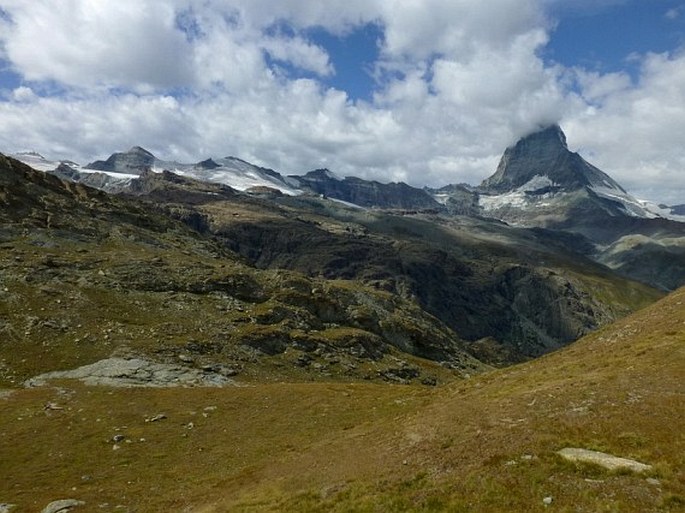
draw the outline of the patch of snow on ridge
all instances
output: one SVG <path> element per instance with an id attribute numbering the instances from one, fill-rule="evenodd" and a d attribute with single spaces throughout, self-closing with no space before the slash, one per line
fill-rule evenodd
<path id="1" fill-rule="evenodd" d="M 522 208 L 528 206 L 528 201 L 525 192 L 518 190 L 498 195 L 489 195 L 481 194 L 479 198 L 479 204 L 485 211 L 496 210 L 505 207 L 511 207 Z"/>
<path id="2" fill-rule="evenodd" d="M 432 194 L 432 197 L 439 203 L 443 205 L 446 205 L 451 196 L 449 194 L 443 193 L 438 193 L 436 194 Z"/>
<path id="3" fill-rule="evenodd" d="M 62 161 L 52 161 L 47 159 L 38 153 L 36 152 L 20 152 L 9 156 L 39 171 L 45 172 L 54 171 L 59 165 L 63 163 L 74 169 L 78 170 L 82 169 L 78 165 L 72 162 Z"/>
<path id="4" fill-rule="evenodd" d="M 517 189 L 518 191 L 527 192 L 532 192 L 549 187 L 557 185 L 547 176 L 539 175 L 535 175 L 532 179 Z"/>
<path id="5" fill-rule="evenodd" d="M 239 191 L 244 191 L 254 187 L 267 187 L 280 190 L 284 194 L 292 196 L 300 195 L 301 191 L 293 184 L 284 179 L 280 179 L 276 173 L 272 174 L 266 170 L 234 157 L 227 157 L 215 160 L 219 167 L 207 169 L 195 164 L 182 164 L 175 162 L 156 161 L 152 171 L 160 173 L 167 170 L 178 175 L 202 181 L 227 185 Z"/>
<path id="6" fill-rule="evenodd" d="M 116 179 L 121 182 L 129 181 L 141 177 L 137 174 L 122 173 L 109 171 L 97 170 L 89 168 L 75 168 L 82 174 L 100 174 L 108 176 Z"/>
<path id="7" fill-rule="evenodd" d="M 653 219 L 660 217 L 664 217 L 646 209 L 640 201 L 628 194 L 613 188 L 594 186 L 590 189 L 600 197 L 622 204 L 625 208 L 627 213 L 633 217 Z"/>
<path id="8" fill-rule="evenodd" d="M 671 208 L 667 207 L 665 208 L 654 203 L 649 201 L 637 199 L 639 203 L 646 211 L 651 213 L 659 217 L 675 221 L 681 222 L 685 222 L 685 215 L 679 215 L 672 212 Z"/>
<path id="9" fill-rule="evenodd" d="M 535 202 L 545 198 L 551 198 L 554 193 L 547 192 L 544 194 L 530 194 L 536 191 L 557 185 L 549 177 L 541 175 L 536 175 L 526 183 L 514 190 L 503 194 L 495 195 L 480 194 L 479 199 L 479 204 L 485 211 L 496 210 L 504 207 L 525 208 Z"/>
<path id="10" fill-rule="evenodd" d="M 263 186 L 277 189 L 285 194 L 293 196 L 301 194 L 299 190 L 292 188 L 283 181 L 262 173 L 255 169 L 238 169 L 221 166 L 221 167 L 209 170 L 195 168 L 190 170 L 177 172 L 179 174 L 200 180 L 228 185 L 233 188 L 240 191 L 244 191 L 253 187 Z"/>

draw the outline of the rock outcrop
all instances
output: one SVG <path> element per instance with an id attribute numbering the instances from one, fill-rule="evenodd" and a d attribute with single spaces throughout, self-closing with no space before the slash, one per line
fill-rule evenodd
<path id="1" fill-rule="evenodd" d="M 86 168 L 96 170 L 129 174 L 140 174 L 143 169 L 150 167 L 155 163 L 156 158 L 153 154 L 141 147 L 136 146 L 125 152 L 112 154 L 106 161 L 96 161 L 87 165 Z"/>
<path id="2" fill-rule="evenodd" d="M 410 210 L 441 209 L 441 205 L 429 194 L 424 190 L 412 187 L 404 183 L 382 183 L 354 177 L 339 178 L 326 169 L 319 169 L 300 176 L 290 176 L 289 178 L 297 182 L 299 186 L 321 195 L 360 206 L 367 207 Z"/>
<path id="3" fill-rule="evenodd" d="M 97 385 L 117 387 L 152 387 L 156 388 L 173 387 L 217 387 L 235 385 L 234 381 L 218 372 L 210 370 L 204 371 L 180 365 L 161 364 L 138 358 L 125 359 L 121 358 L 108 358 L 76 369 L 64 371 L 55 371 L 39 375 L 26 381 L 24 386 L 29 387 L 43 386 L 47 381 L 57 379 L 77 379 L 88 385 Z"/>
<path id="4" fill-rule="evenodd" d="M 653 466 L 630 459 L 614 456 L 606 453 L 580 448 L 565 448 L 557 452 L 562 458 L 572 462 L 588 463 L 600 466 L 608 470 L 615 471 L 626 470 L 638 473 L 646 472 Z"/>

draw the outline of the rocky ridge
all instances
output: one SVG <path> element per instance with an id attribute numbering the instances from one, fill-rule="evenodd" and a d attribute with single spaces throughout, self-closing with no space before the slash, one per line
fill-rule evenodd
<path id="1" fill-rule="evenodd" d="M 0 249 L 0 334 L 0 381 L 14 384 L 39 374 L 76 367 L 113 357 L 140 358 L 167 365 L 183 365 L 192 378 L 231 369 L 243 379 L 274 379 L 286 375 L 300 379 L 334 378 L 434 382 L 459 372 L 475 373 L 484 366 L 465 352 L 462 341 L 452 330 L 408 300 L 353 283 L 339 283 L 309 278 L 295 272 L 258 270 L 246 264 L 244 260 L 181 222 L 187 223 L 192 218 L 168 205 L 159 210 L 129 199 L 119 198 L 30 169 L 17 161 L 0 156 Z M 178 179 L 169 177 L 176 187 Z"/>
<path id="2" fill-rule="evenodd" d="M 568 245 L 577 244 L 550 232 L 514 230 L 501 223 L 482 219 L 441 217 L 437 215 L 360 210 L 319 198 L 283 196 L 266 200 L 241 196 L 227 197 L 220 201 L 197 201 L 192 194 L 186 202 L 179 183 L 165 182 L 163 175 L 155 174 L 145 178 L 160 183 L 137 197 L 159 208 L 161 196 L 156 192 L 175 188 L 174 200 L 161 208 L 176 212 L 185 211 L 187 219 L 202 219 L 203 230 L 260 268 L 296 270 L 312 277 L 319 276 L 330 279 L 352 279 L 416 302 L 468 341 L 471 349 L 481 346 L 477 340 L 490 337 L 513 359 L 536 356 L 569 342 L 629 310 L 632 303 L 650 292 L 615 276 L 582 256 L 568 256 Z"/>

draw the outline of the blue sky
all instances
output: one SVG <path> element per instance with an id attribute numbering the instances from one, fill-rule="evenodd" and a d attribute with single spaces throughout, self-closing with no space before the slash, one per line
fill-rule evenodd
<path id="1" fill-rule="evenodd" d="M 35 150 L 52 159 L 70 159 L 84 163 L 140 144 L 162 158 L 187 161 L 231 155 L 290 174 L 327 166 L 338 174 L 423 185 L 478 182 L 493 173 L 503 149 L 542 124 L 561 123 L 571 146 L 638 196 L 671 203 L 685 203 L 685 149 L 680 136 L 685 130 L 685 0 L 327 0 L 137 0 L 101 1 L 0 0 L 0 152 Z"/>
<path id="2" fill-rule="evenodd" d="M 635 76 L 636 64 L 631 55 L 652 52 L 659 53 L 668 52 L 683 46 L 685 42 L 685 9 L 683 2 L 664 0 L 634 0 L 589 10 L 552 9 L 552 15 L 557 23 L 551 34 L 551 40 L 544 54 L 547 59 L 557 61 L 567 66 L 580 66 L 605 72 L 626 70 Z"/>

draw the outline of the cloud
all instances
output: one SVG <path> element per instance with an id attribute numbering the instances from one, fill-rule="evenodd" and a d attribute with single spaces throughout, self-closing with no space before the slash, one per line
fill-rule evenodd
<path id="1" fill-rule="evenodd" d="M 569 116 L 566 124 L 570 141 L 583 152 L 590 155 L 597 165 L 610 173 L 627 188 L 639 195 L 671 202 L 685 202 L 685 157 L 680 134 L 685 133 L 685 53 L 647 54 L 641 57 L 640 77 L 638 83 L 629 85 L 627 79 L 621 75 L 601 75 L 582 73 L 583 90 L 591 92 L 604 91 L 601 95 L 594 94 L 594 99 L 600 101 L 594 106 L 590 106 Z"/>
<path id="2" fill-rule="evenodd" d="M 150 0 L 143 2 L 132 0 L 122 0 L 115 2 L 97 2 L 76 0 L 21 2 L 10 0 L 6 7 L 13 22 L 5 41 L 7 57 L 17 72 L 30 81 L 53 80 L 65 85 L 82 87 L 147 85 L 165 87 L 188 83 L 190 79 L 188 47 L 181 33 L 174 29 L 174 10 L 166 2 Z"/>
<path id="3" fill-rule="evenodd" d="M 676 134 L 685 132 L 683 58 L 679 55 L 642 55 L 639 82 L 622 73 L 605 74 L 547 64 L 541 56 L 554 28 L 547 14 L 551 0 L 328 0 L 122 0 L 114 3 L 85 0 L 4 0 L 0 22 L 0 56 L 22 84 L 0 93 L 0 151 L 34 149 L 52 157 L 86 162 L 135 145 L 142 145 L 162 158 L 191 161 L 231 154 L 289 174 L 326 166 L 337 172 L 387 181 L 400 179 L 419 186 L 462 182 L 477 183 L 493 172 L 504 147 L 544 123 L 561 122 L 572 144 L 631 189 L 685 199 L 682 176 L 684 154 Z M 372 22 L 382 33 L 374 67 L 376 87 L 369 100 L 356 100 L 325 84 L 338 71 L 335 57 L 311 34 L 324 30 L 340 38 Z M 670 181 L 668 188 L 649 190 L 658 181 Z"/>
<path id="4" fill-rule="evenodd" d="M 671 8 L 667 10 L 664 16 L 668 19 L 673 21 L 679 19 L 682 15 L 685 10 L 685 5 L 681 5 L 681 6 Z"/>

